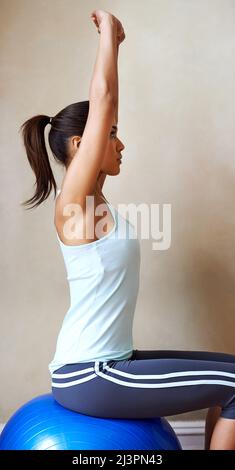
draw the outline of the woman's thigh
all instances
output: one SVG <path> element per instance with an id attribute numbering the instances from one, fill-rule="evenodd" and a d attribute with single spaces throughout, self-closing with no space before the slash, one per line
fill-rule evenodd
<path id="1" fill-rule="evenodd" d="M 232 402 L 227 412 L 231 418 L 235 418 L 235 410 L 232 403 L 235 392 L 235 364 L 230 362 L 202 359 L 197 356 L 188 358 L 187 351 L 183 351 L 184 357 L 172 357 L 172 351 L 164 351 L 164 357 L 161 351 L 143 351 L 135 350 L 131 358 L 119 361 L 110 360 L 106 362 L 98 361 L 90 362 L 89 372 L 79 370 L 79 379 L 76 375 L 76 364 L 70 378 L 69 374 L 69 364 L 62 372 L 61 377 L 54 379 L 53 393 L 56 400 L 64 406 L 78 412 L 98 417 L 117 418 L 145 418 L 161 416 L 168 416 L 211 407 L 218 406 L 225 408 L 227 403 Z M 58 382 L 63 383 L 62 387 L 57 387 Z M 63 372 L 68 375 L 63 380 Z"/>

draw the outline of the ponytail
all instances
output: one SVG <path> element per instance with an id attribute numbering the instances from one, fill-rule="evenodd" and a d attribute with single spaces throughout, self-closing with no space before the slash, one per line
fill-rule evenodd
<path id="1" fill-rule="evenodd" d="M 28 160 L 36 178 L 36 188 L 34 196 L 20 205 L 24 206 L 34 204 L 30 209 L 39 205 L 48 197 L 54 187 L 55 198 L 57 187 L 56 182 L 51 168 L 45 142 L 45 128 L 48 123 L 52 124 L 48 136 L 48 142 L 55 161 L 64 167 L 66 167 L 69 160 L 69 154 L 68 143 L 71 136 L 82 136 L 84 131 L 88 116 L 89 110 L 89 101 L 80 101 L 82 102 L 73 103 L 64 108 L 52 118 L 45 115 L 37 115 L 24 122 L 20 128 L 22 134 Z"/>
<path id="2" fill-rule="evenodd" d="M 46 149 L 44 133 L 46 125 L 50 122 L 50 117 L 43 115 L 37 115 L 24 122 L 20 129 L 22 132 L 23 140 L 28 160 L 36 178 L 36 188 L 34 196 L 21 204 L 25 206 L 35 203 L 31 208 L 36 207 L 44 201 L 49 195 L 53 186 L 56 195 L 57 187 L 50 164 L 48 154 Z"/>

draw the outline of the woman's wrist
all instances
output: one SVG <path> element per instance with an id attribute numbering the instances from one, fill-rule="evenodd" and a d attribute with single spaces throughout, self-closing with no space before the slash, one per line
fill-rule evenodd
<path id="1" fill-rule="evenodd" d="M 117 23 L 116 18 L 109 14 L 106 15 L 104 15 L 100 23 L 99 28 L 101 32 L 103 30 L 101 29 L 108 27 L 112 27 L 113 29 L 117 30 Z"/>

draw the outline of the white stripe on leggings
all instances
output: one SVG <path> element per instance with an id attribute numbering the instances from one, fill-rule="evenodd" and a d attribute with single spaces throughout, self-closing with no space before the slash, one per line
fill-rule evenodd
<path id="1" fill-rule="evenodd" d="M 94 367 L 91 367 L 78 371 L 67 373 L 54 373 L 52 374 L 52 378 L 59 378 L 57 379 L 64 378 L 74 377 L 76 376 L 93 371 L 94 371 Z"/>
<path id="2" fill-rule="evenodd" d="M 149 374 L 133 374 L 121 371 L 111 367 L 107 365 L 107 362 L 103 362 L 103 369 L 110 371 L 114 374 L 133 379 L 165 379 L 169 378 L 185 376 L 206 375 L 215 375 L 229 377 L 235 379 L 235 373 L 226 372 L 220 371 L 213 371 L 209 370 L 201 371 L 185 371 L 169 373 L 157 374 L 147 375 Z M 85 369 L 68 373 L 61 373 L 57 374 L 57 373 L 52 374 L 52 378 L 56 378 L 60 379 L 65 378 L 70 378 L 85 374 L 86 373 L 94 371 L 94 367 L 90 367 Z"/>
<path id="3" fill-rule="evenodd" d="M 77 385 L 90 380 L 94 378 L 97 378 L 97 374 L 92 374 L 87 377 L 73 381 L 74 382 L 60 383 L 52 382 L 51 385 L 56 388 L 63 388 L 72 386 Z"/>
<path id="4" fill-rule="evenodd" d="M 201 380 L 199 379 L 195 380 L 181 381 L 168 383 L 154 384 L 133 383 L 118 379 L 107 375 L 100 371 L 99 370 L 99 362 L 95 362 L 95 374 L 90 375 L 87 377 L 70 382 L 64 383 L 52 383 L 52 386 L 58 388 L 64 388 L 74 386 L 92 379 L 96 377 L 97 375 L 105 379 L 123 386 L 131 387 L 135 388 L 165 388 L 185 386 L 205 384 L 203 385 L 222 385 L 231 387 L 235 387 L 235 382 L 228 381 L 222 380 Z M 115 371 L 115 373 L 130 378 L 135 377 L 147 379 L 162 379 L 162 377 L 176 377 L 196 375 L 212 375 L 227 376 L 231 377 L 235 376 L 235 374 L 226 372 L 216 371 L 185 371 L 176 373 L 155 375 L 140 375 L 130 374 L 120 371 Z M 104 369 L 110 370 L 113 372 L 115 370 L 105 365 L 104 362 Z"/>
<path id="5" fill-rule="evenodd" d="M 141 379 L 160 379 L 178 377 L 184 376 L 209 375 L 215 375 L 229 377 L 234 379 L 235 381 L 235 373 L 234 373 L 219 371 L 204 370 L 200 371 L 185 371 L 169 373 L 157 374 L 147 375 L 149 374 L 133 374 L 124 372 L 116 369 L 109 366 L 107 366 L 107 362 L 104 362 L 104 366 L 103 369 L 110 371 L 114 374 L 121 375 L 121 376 L 136 379 L 136 378 Z"/>

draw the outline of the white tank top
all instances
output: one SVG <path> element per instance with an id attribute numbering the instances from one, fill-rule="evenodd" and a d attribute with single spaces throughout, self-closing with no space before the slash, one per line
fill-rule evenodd
<path id="1" fill-rule="evenodd" d="M 105 201 L 110 209 L 115 223 L 110 232 L 97 240 L 85 244 L 73 246 L 64 244 L 56 233 L 65 263 L 70 293 L 70 306 L 65 316 L 58 336 L 55 355 L 48 367 L 51 374 L 64 365 L 78 362 L 117 360 L 127 359 L 132 356 L 133 346 L 132 327 L 139 287 L 140 257 L 140 244 L 133 225 L 118 212 L 112 205 Z"/>

